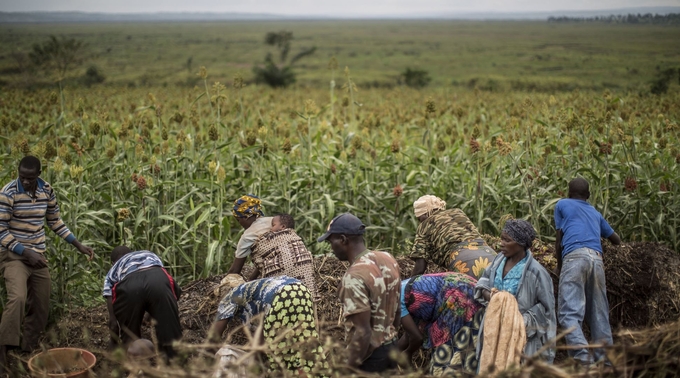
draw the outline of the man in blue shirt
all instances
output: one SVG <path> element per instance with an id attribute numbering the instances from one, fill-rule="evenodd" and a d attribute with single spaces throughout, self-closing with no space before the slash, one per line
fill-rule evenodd
<path id="1" fill-rule="evenodd" d="M 131 342 L 141 337 L 141 327 L 146 311 L 155 321 L 155 330 L 159 345 L 159 349 L 163 351 L 168 359 L 174 357 L 175 353 L 172 347 L 172 342 L 181 338 L 182 334 L 177 303 L 180 293 L 180 288 L 174 280 L 163 267 L 161 260 L 153 253 L 149 251 L 140 251 L 132 252 L 128 247 L 120 246 L 113 249 L 111 253 L 111 259 L 113 264 L 104 281 L 103 295 L 106 299 L 109 316 L 109 327 L 111 331 L 111 346 L 115 345 L 120 339 L 126 346 Z"/>
<path id="2" fill-rule="evenodd" d="M 606 292 L 605 276 L 602 256 L 603 252 L 600 238 L 606 238 L 616 245 L 621 244 L 621 239 L 597 210 L 587 202 L 590 196 L 588 181 L 582 178 L 576 178 L 569 182 L 569 198 L 558 201 L 554 215 L 557 232 L 556 245 L 557 271 L 559 275 L 558 318 L 560 325 L 564 330 L 574 328 L 565 338 L 568 346 L 582 346 L 582 349 L 569 349 L 569 355 L 585 366 L 605 358 L 602 348 L 594 349 L 594 359 L 586 348 L 588 344 L 581 327 L 584 320 L 590 327 L 592 340 L 597 343 L 612 344 L 612 336 L 609 320 L 609 308 Z"/>

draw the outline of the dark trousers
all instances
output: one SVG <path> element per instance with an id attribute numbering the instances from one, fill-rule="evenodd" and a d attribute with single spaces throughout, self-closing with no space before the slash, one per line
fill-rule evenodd
<path id="1" fill-rule="evenodd" d="M 383 372 L 387 370 L 396 368 L 396 363 L 390 356 L 390 352 L 396 347 L 394 343 L 390 342 L 391 343 L 385 344 L 374 350 L 372 354 L 358 367 L 365 372 L 373 372 L 378 373 Z"/>
<path id="2" fill-rule="evenodd" d="M 182 334 L 177 303 L 177 299 L 180 295 L 179 287 L 168 273 L 162 267 L 152 267 L 130 274 L 113 287 L 113 311 L 120 328 L 119 338 L 126 344 L 141 337 L 141 327 L 145 313 L 148 312 L 155 321 L 155 330 L 160 350 L 164 352 L 169 359 L 175 356 L 172 346 L 172 342 L 181 338 Z"/>

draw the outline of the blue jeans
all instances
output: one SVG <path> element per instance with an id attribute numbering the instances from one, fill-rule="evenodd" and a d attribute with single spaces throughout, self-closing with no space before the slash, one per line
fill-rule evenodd
<path id="1" fill-rule="evenodd" d="M 559 282 L 558 315 L 559 325 L 566 330 L 574 326 L 574 330 L 565 337 L 568 346 L 584 346 L 584 348 L 569 350 L 569 355 L 583 363 L 591 363 L 605 358 L 603 348 L 595 348 L 593 357 L 585 347 L 588 343 L 582 331 L 582 324 L 584 319 L 590 328 L 592 343 L 599 343 L 612 344 L 612 335 L 609 320 L 609 306 L 606 294 L 605 276 L 602 257 L 600 253 L 588 248 L 579 248 L 567 254 L 564 258 Z"/>

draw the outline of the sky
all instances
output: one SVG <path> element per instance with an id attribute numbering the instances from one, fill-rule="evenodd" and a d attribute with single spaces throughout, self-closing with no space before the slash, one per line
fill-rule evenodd
<path id="1" fill-rule="evenodd" d="M 317 0 L 0 0 L 0 11 L 9 12 L 42 11 L 70 11 L 116 13 L 179 12 L 262 13 L 288 15 L 340 15 L 345 16 L 402 15 L 445 14 L 490 12 L 501 13 L 514 13 L 587 10 L 614 9 L 638 7 L 680 6 L 680 0 L 335 0 L 331 1 Z"/>

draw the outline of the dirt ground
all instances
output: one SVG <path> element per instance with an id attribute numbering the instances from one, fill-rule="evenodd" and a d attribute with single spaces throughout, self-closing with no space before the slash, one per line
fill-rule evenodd
<path id="1" fill-rule="evenodd" d="M 680 316 L 680 255 L 663 245 L 655 243 L 627 243 L 621 246 L 605 245 L 605 266 L 610 306 L 610 319 L 614 329 L 647 327 L 677 320 Z M 92 351 L 98 358 L 97 370 L 105 375 L 115 370 L 117 364 L 110 361 L 106 351 L 109 339 L 107 324 L 108 314 L 105 305 L 93 308 L 76 308 L 49 329 L 43 341 L 46 348 L 57 347 L 80 347 Z M 183 344 L 202 344 L 205 340 L 207 331 L 214 317 L 219 299 L 212 292 L 223 276 L 216 276 L 186 284 L 179 302 L 180 318 L 184 331 Z M 315 270 L 318 289 L 322 298 L 317 307 L 323 338 L 339 341 L 344 340 L 344 328 L 338 324 L 340 317 L 340 309 L 336 294 L 338 283 L 349 265 L 328 254 L 315 257 Z M 553 246 L 536 242 L 532 250 L 536 259 L 552 273 L 556 264 Z M 406 257 L 398 257 L 402 277 L 408 277 L 414 263 Z M 233 344 L 244 344 L 248 341 L 243 331 L 232 334 L 229 341 Z M 499 238 L 486 237 L 489 244 L 498 250 Z M 144 336 L 153 340 L 151 328 L 145 327 Z M 429 264 L 428 272 L 443 271 L 439 267 Z M 423 353 L 417 358 L 422 365 L 428 354 Z M 558 277 L 551 273 L 557 290 Z M 243 274 L 248 275 L 250 267 L 246 266 Z"/>

